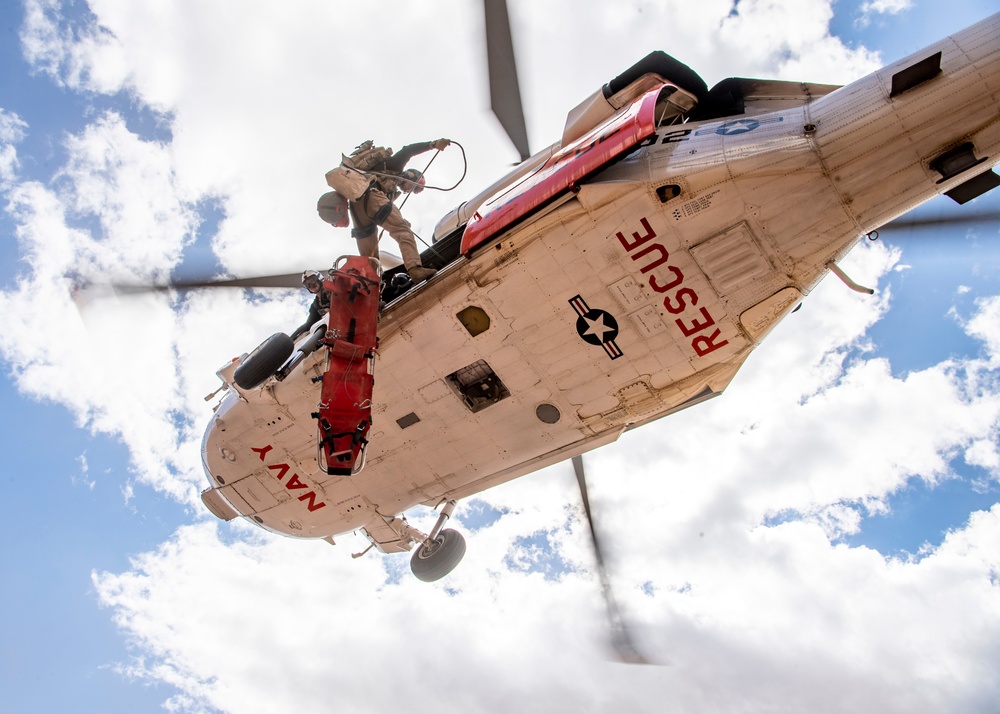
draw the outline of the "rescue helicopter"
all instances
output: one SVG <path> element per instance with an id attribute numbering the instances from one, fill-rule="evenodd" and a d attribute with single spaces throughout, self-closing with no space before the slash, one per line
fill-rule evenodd
<path id="1" fill-rule="evenodd" d="M 721 395 L 757 345 L 830 272 L 855 290 L 866 291 L 837 266 L 858 240 L 940 194 L 964 204 L 1000 184 L 993 167 L 1000 161 L 1000 13 L 845 86 L 732 77 L 709 88 L 695 71 L 660 50 L 604 83 L 568 113 L 562 136 L 540 152 L 528 152 L 505 2 L 486 0 L 492 107 L 523 158 L 513 170 L 441 218 L 421 260 L 438 271 L 429 281 L 409 286 L 401 269 L 358 256 L 342 257 L 323 278 L 333 297 L 329 314 L 296 342 L 282 332 L 219 369 L 220 387 L 201 450 L 209 485 L 201 500 L 221 520 L 243 518 L 276 534 L 334 542 L 339 535 L 359 531 L 382 554 L 410 552 L 414 576 L 431 582 L 451 573 L 466 552 L 463 536 L 445 525 L 459 501 L 547 466 L 572 458 L 590 520 L 581 454 L 617 440 L 623 433 Z M 428 534 L 411 525 L 403 513 L 420 505 L 440 510 L 437 522 Z M 299 274 L 212 284 L 299 287 Z M 621 630 L 591 522 L 601 579 L 614 628 Z"/>

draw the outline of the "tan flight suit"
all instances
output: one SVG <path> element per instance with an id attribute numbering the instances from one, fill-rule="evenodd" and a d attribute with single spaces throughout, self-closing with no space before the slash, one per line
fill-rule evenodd
<path id="1" fill-rule="evenodd" d="M 403 217 L 396 206 L 393 204 L 388 216 L 381 224 L 388 234 L 397 242 L 404 265 L 408 270 L 421 265 L 420 255 L 410 223 Z M 378 210 L 390 202 L 388 197 L 373 185 L 366 195 L 352 202 L 359 229 L 374 225 L 374 217 Z M 366 256 L 378 257 L 378 229 L 368 237 L 358 239 L 359 254 Z"/>
<path id="2" fill-rule="evenodd" d="M 414 156 L 433 149 L 442 150 L 451 143 L 446 138 L 432 142 L 420 142 L 406 146 L 394 155 L 390 149 L 374 146 L 370 140 L 363 143 L 350 158 L 344 154 L 341 165 L 326 173 L 326 179 L 329 186 L 348 199 L 354 227 L 352 234 L 358 242 L 359 252 L 362 256 L 378 257 L 378 227 L 384 228 L 397 243 L 407 272 L 417 281 L 429 278 L 436 270 L 423 267 L 411 225 L 402 215 L 392 200 L 399 195 L 397 174 L 401 174 L 407 162 Z M 373 166 L 381 166 L 381 172 L 366 173 Z M 371 234 L 358 238 L 358 233 L 366 233 Z M 383 215 L 385 220 L 377 221 Z"/>

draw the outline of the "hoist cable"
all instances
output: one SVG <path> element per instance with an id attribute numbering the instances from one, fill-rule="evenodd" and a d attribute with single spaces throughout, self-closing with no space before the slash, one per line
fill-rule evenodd
<path id="1" fill-rule="evenodd" d="M 448 140 L 453 144 L 458 147 L 462 154 L 463 168 L 462 175 L 454 185 L 448 188 L 425 185 L 423 189 L 447 192 L 454 190 L 463 182 L 467 174 L 468 164 L 464 148 L 458 141 Z M 415 182 L 393 174 L 386 174 L 374 171 L 368 171 L 369 174 L 415 185 Z M 440 148 L 433 155 L 421 173 L 422 177 L 427 171 L 441 152 Z M 400 212 L 414 191 L 407 192 L 403 200 L 397 208 Z M 421 237 L 411 230 L 414 236 L 430 250 L 431 246 Z M 375 244 L 379 244 L 385 231 L 380 225 L 380 230 Z"/>

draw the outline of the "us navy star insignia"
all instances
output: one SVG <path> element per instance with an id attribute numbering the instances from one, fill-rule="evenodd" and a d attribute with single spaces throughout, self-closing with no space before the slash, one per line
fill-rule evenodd
<path id="1" fill-rule="evenodd" d="M 581 296 L 578 295 L 568 301 L 578 315 L 576 326 L 577 331 L 581 338 L 590 345 L 601 345 L 611 359 L 616 359 L 624 354 L 615 341 L 619 333 L 618 321 L 608 312 L 590 308 Z"/>
<path id="2" fill-rule="evenodd" d="M 699 130 L 695 132 L 695 136 L 710 134 L 716 134 L 724 136 L 729 136 L 747 133 L 756 130 L 759 126 L 783 121 L 784 117 L 762 117 L 758 118 L 744 118 L 727 121 L 717 126 Z"/>

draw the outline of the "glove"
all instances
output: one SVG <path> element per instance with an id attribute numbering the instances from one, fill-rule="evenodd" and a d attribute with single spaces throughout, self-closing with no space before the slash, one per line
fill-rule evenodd
<path id="1" fill-rule="evenodd" d="M 448 147 L 451 143 L 451 141 L 447 139 L 444 138 L 431 142 L 431 146 L 438 151 L 442 151 Z"/>

